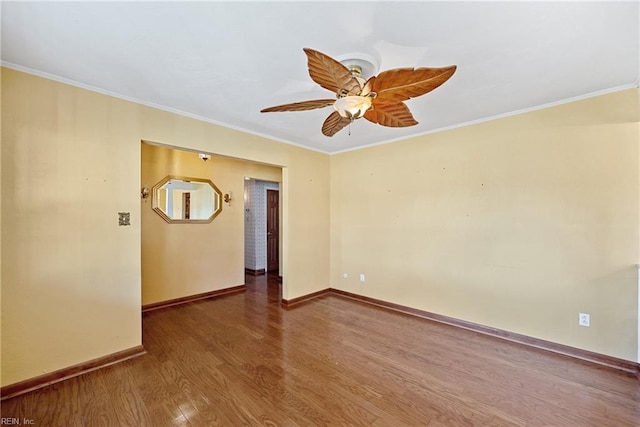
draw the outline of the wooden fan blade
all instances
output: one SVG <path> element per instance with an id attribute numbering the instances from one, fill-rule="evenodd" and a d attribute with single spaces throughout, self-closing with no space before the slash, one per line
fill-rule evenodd
<path id="1" fill-rule="evenodd" d="M 342 117 L 337 111 L 333 111 L 327 118 L 323 124 L 322 129 L 322 133 L 326 136 L 331 137 L 346 126 L 350 124 L 351 120 L 347 118 Z"/>
<path id="2" fill-rule="evenodd" d="M 389 127 L 406 127 L 416 125 L 418 123 L 413 117 L 408 107 L 404 103 L 400 102 L 384 104 L 375 102 L 378 99 L 374 100 L 373 106 L 364 114 L 364 118 L 374 123 Z"/>
<path id="3" fill-rule="evenodd" d="M 382 72 L 378 75 L 373 83 L 373 92 L 377 93 L 377 100 L 386 103 L 393 103 L 410 99 L 424 94 L 433 90 L 441 85 L 445 82 L 453 75 L 456 70 L 457 66 L 450 66 L 439 68 L 422 68 L 414 69 L 410 68 L 394 69 Z"/>
<path id="4" fill-rule="evenodd" d="M 373 76 L 369 78 L 364 85 L 360 94 L 360 96 L 368 96 L 373 90 L 373 85 L 377 77 Z"/>
<path id="5" fill-rule="evenodd" d="M 293 103 L 270 107 L 261 110 L 261 112 L 275 112 L 298 111 L 302 111 L 315 109 L 322 108 L 333 105 L 336 99 L 321 99 L 319 100 L 312 100 Z"/>
<path id="6" fill-rule="evenodd" d="M 358 95 L 361 89 L 357 80 L 347 68 L 339 62 L 323 53 L 308 48 L 303 49 L 307 56 L 309 72 L 311 79 L 324 88 L 342 96 L 349 95 Z"/>

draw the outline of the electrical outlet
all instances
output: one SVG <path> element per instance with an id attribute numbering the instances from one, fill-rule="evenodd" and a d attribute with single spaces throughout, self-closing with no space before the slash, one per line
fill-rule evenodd
<path id="1" fill-rule="evenodd" d="M 590 327 L 590 314 L 584 313 L 579 313 L 579 325 L 582 326 L 586 327 Z"/>
<path id="2" fill-rule="evenodd" d="M 360 282 L 365 282 L 365 275 L 366 274 L 362 273 L 360 275 Z"/>

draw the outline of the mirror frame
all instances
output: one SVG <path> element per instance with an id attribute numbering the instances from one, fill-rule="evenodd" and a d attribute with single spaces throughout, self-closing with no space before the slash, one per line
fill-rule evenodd
<path id="1" fill-rule="evenodd" d="M 222 212 L 223 198 L 222 192 L 220 190 L 211 180 L 202 178 L 187 177 L 171 175 L 168 175 L 154 186 L 151 193 L 152 197 L 152 209 L 168 223 L 176 223 L 201 224 L 210 223 Z M 158 205 L 158 195 L 157 193 L 159 189 L 171 180 L 178 180 L 190 182 L 198 182 L 210 185 L 218 197 L 218 204 L 217 209 L 214 210 L 211 216 L 207 219 L 174 219 L 168 216 Z"/>

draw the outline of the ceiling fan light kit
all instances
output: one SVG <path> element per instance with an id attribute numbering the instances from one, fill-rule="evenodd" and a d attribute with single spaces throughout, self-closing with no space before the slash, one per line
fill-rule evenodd
<path id="1" fill-rule="evenodd" d="M 367 96 L 346 96 L 337 99 L 333 104 L 333 108 L 339 113 L 341 117 L 352 120 L 362 117 L 371 106 L 372 104 L 372 98 Z"/>
<path id="2" fill-rule="evenodd" d="M 313 49 L 305 48 L 304 51 L 307 56 L 309 73 L 312 80 L 324 88 L 335 93 L 336 99 L 324 99 L 304 101 L 265 108 L 261 112 L 303 111 L 332 106 L 334 110 L 323 123 L 322 132 L 325 136 L 331 137 L 355 120 L 363 117 L 371 122 L 390 127 L 406 127 L 418 124 L 403 101 L 422 95 L 435 89 L 448 80 L 456 70 L 456 65 L 439 68 L 401 68 L 384 71 L 376 76 L 377 64 L 372 57 L 362 54 L 348 54 L 342 56 L 337 60 Z"/>

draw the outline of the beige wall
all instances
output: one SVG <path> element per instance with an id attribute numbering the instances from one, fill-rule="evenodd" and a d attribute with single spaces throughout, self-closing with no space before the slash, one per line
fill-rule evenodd
<path id="1" fill-rule="evenodd" d="M 473 126 L 332 156 L 331 163 L 331 285 L 335 288 L 473 322 L 635 361 L 637 349 L 637 274 L 639 226 L 639 90 L 633 89 Z M 579 327 L 577 321 L 580 310 L 591 314 L 591 328 Z M 366 283 L 359 283 L 358 273 L 366 273 Z"/>
<path id="2" fill-rule="evenodd" d="M 1 292 L 2 386 L 141 344 L 142 215 L 150 214 L 139 197 L 141 182 L 141 140 L 149 141 L 281 167 L 283 297 L 290 299 L 332 286 L 340 289 L 631 360 L 636 360 L 638 312 L 637 278 L 634 266 L 639 260 L 639 136 L 638 90 L 630 90 L 443 133 L 332 156 L 303 149 L 2 68 L 1 239 Z M 215 285 L 200 285 L 184 294 L 239 284 L 240 268 L 234 264 Z M 241 196 L 240 171 L 222 170 L 220 189 Z M 238 206 L 232 203 L 214 223 L 227 225 L 221 233 L 232 240 Z M 150 291 L 148 302 L 179 296 L 185 291 L 168 288 Z M 577 327 L 578 311 L 592 314 L 592 328 Z M 131 212 L 132 226 L 119 227 L 117 212 Z M 228 259 L 242 259 L 240 247 L 235 242 Z M 359 272 L 368 275 L 364 286 L 357 281 Z"/>
<path id="3" fill-rule="evenodd" d="M 283 221 L 283 298 L 292 298 L 326 288 L 329 282 L 329 156 L 136 104 L 2 67 L 2 278 L 2 386 L 141 344 L 141 208 L 140 197 L 142 140 L 234 157 L 283 167 L 282 197 Z M 118 212 L 131 212 L 132 226 L 118 227 Z M 237 195 L 242 195 L 242 186 L 235 190 L 233 182 L 230 189 Z M 226 280 L 237 281 L 237 272 Z"/>
<path id="4" fill-rule="evenodd" d="M 277 182 L 281 181 L 281 168 L 215 156 L 206 162 L 199 159 L 197 153 L 156 146 L 143 143 L 141 157 L 142 162 L 141 177 L 142 186 L 152 187 L 168 175 L 174 175 L 210 179 L 224 194 L 231 192 L 233 197 L 230 203 L 222 203 L 223 211 L 209 224 L 169 224 L 153 211 L 150 197 L 141 201 L 142 235 L 142 305 L 231 287 L 244 284 L 244 203 L 243 196 L 245 176 Z"/>
<path id="5" fill-rule="evenodd" d="M 2 197 L 3 199 L 2 190 L 2 180 L 3 182 L 2 173 L 2 138 L 4 134 L 2 132 L 2 101 L 2 85 L 0 84 L 0 385 L 2 385 L 2 375 L 1 371 L 2 361 L 2 353 L 1 349 L 2 337 L 2 292 L 2 243 L 1 245 L 2 239 Z M 2 77 L 0 72 L 0 82 L 1 84 L 1 77 Z"/>

